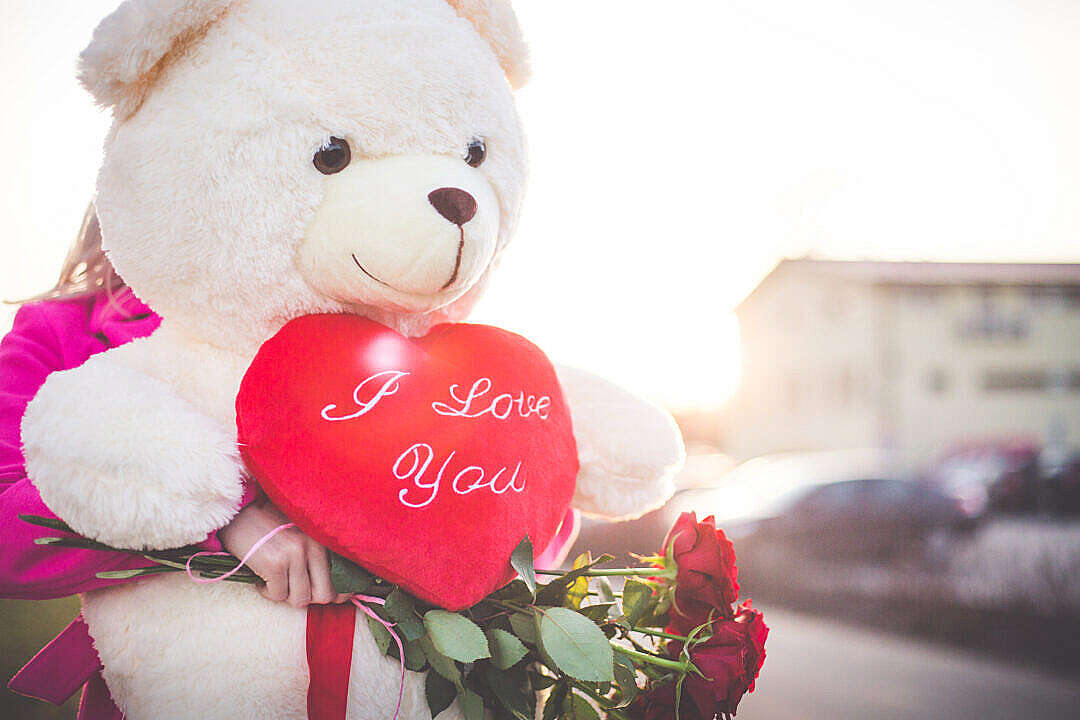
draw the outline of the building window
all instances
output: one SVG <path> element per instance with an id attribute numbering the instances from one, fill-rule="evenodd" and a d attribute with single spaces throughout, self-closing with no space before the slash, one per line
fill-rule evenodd
<path id="1" fill-rule="evenodd" d="M 1039 308 L 1068 309 L 1074 309 L 1080 306 L 1080 286 L 1067 285 L 1063 286 L 1032 286 L 1028 291 L 1033 305 Z"/>
<path id="2" fill-rule="evenodd" d="M 1006 314 L 997 300 L 998 293 L 996 287 L 979 287 L 976 292 L 978 297 L 976 307 L 965 317 L 961 319 L 958 325 L 957 332 L 962 339 L 970 341 L 1001 340 L 1022 340 L 1030 335 L 1030 322 L 1028 317 Z"/>
<path id="3" fill-rule="evenodd" d="M 951 376 L 946 368 L 938 366 L 928 369 L 926 376 L 926 387 L 929 394 L 939 396 L 948 392 L 951 386 Z"/>
<path id="4" fill-rule="evenodd" d="M 1024 340 L 1030 333 L 1030 327 L 1028 322 L 1023 319 L 987 318 L 970 318 L 961 322 L 959 334 L 963 339 L 972 341 L 983 340 Z"/>
<path id="5" fill-rule="evenodd" d="M 931 306 L 938 304 L 945 292 L 945 288 L 941 286 L 925 285 L 914 285 L 905 289 L 905 295 L 912 303 L 921 306 Z"/>
<path id="6" fill-rule="evenodd" d="M 1024 369 L 994 369 L 983 372 L 983 390 L 989 393 L 1000 392 L 1042 392 L 1059 383 L 1054 382 L 1057 374 L 1046 370 Z"/>

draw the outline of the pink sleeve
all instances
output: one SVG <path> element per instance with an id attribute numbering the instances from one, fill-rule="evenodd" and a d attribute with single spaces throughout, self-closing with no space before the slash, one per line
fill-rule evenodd
<path id="1" fill-rule="evenodd" d="M 0 343 L 0 597 L 23 599 L 48 599 L 87 591 L 117 583 L 96 578 L 97 572 L 144 567 L 147 561 L 121 553 L 52 548 L 34 544 L 35 538 L 58 535 L 55 531 L 29 525 L 18 518 L 21 513 L 54 518 L 27 477 L 21 451 L 20 424 L 26 407 L 51 372 L 79 366 L 91 355 L 108 347 L 101 339 L 90 333 L 87 326 L 88 307 L 81 302 L 51 302 L 25 306 L 18 311 L 12 331 Z M 203 545 L 206 549 L 221 550 L 215 533 Z M 250 501 L 251 492 L 245 495 L 245 504 Z"/>

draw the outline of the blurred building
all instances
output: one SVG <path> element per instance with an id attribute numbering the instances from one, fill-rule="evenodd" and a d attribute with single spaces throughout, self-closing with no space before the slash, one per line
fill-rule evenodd
<path id="1" fill-rule="evenodd" d="M 1080 446 L 1080 264 L 1022 264 L 853 262 L 800 259 L 782 261 L 737 308 L 743 352 L 743 380 L 728 420 L 726 449 L 739 459 L 775 452 L 877 447 L 895 450 L 903 463 L 914 468 L 957 443 L 985 439 L 1025 439 L 1052 445 Z"/>

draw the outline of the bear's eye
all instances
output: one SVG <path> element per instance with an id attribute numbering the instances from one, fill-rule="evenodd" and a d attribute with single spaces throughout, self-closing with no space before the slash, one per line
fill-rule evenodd
<path id="1" fill-rule="evenodd" d="M 469 144 L 465 159 L 468 165 L 475 168 L 480 167 L 484 162 L 486 158 L 486 145 L 483 139 L 475 139 Z"/>
<path id="2" fill-rule="evenodd" d="M 342 171 L 351 163 L 351 149 L 347 141 L 341 138 L 332 137 L 327 144 L 315 154 L 313 162 L 317 170 L 325 175 L 332 175 Z"/>

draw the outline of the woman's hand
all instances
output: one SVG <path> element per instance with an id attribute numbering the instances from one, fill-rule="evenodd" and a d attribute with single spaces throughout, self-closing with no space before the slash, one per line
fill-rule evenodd
<path id="1" fill-rule="evenodd" d="M 350 597 L 336 593 L 331 580 L 328 551 L 295 527 L 279 533 L 260 548 L 246 564 L 265 582 L 258 589 L 265 598 L 277 602 L 288 602 L 292 607 L 303 608 L 312 603 L 318 604 L 345 603 Z M 261 498 L 240 511 L 230 524 L 220 530 L 218 536 L 225 549 L 240 559 L 262 538 L 279 526 L 290 522 L 275 506 Z"/>

